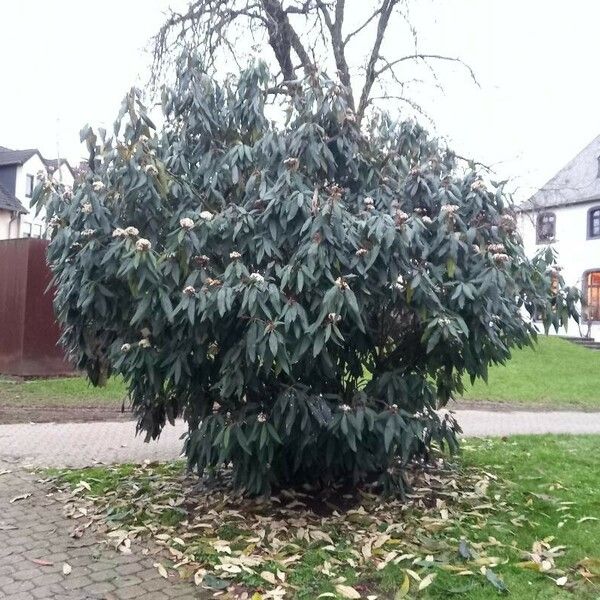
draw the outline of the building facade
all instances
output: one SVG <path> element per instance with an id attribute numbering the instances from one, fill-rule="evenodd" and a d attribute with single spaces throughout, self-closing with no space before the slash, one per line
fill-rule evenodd
<path id="1" fill-rule="evenodd" d="M 558 254 L 557 261 L 566 283 L 581 290 L 584 302 L 581 308 L 582 316 L 580 324 L 570 323 L 567 331 L 563 330 L 558 333 L 576 336 L 591 336 L 600 341 L 600 136 L 598 136 L 527 201 L 520 206 L 519 224 L 526 252 L 530 257 L 546 246 L 552 246 Z"/>
<path id="2" fill-rule="evenodd" d="M 38 176 L 40 175 L 60 181 L 66 185 L 72 185 L 74 180 L 74 173 L 67 161 L 45 159 L 37 149 L 15 150 L 0 146 L 0 239 L 12 239 L 28 237 L 42 238 L 47 236 L 47 228 L 44 209 L 36 213 L 36 208 L 31 206 L 33 191 L 38 182 Z"/>

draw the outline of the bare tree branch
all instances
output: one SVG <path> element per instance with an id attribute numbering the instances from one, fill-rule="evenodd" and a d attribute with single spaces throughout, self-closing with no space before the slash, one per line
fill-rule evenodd
<path id="1" fill-rule="evenodd" d="M 411 60 L 421 60 L 426 61 L 431 59 L 454 62 L 458 63 L 467 69 L 471 77 L 476 85 L 479 86 L 479 83 L 474 72 L 470 66 L 466 64 L 463 60 L 459 58 L 436 54 L 415 54 L 409 55 L 391 61 L 387 61 L 385 66 L 375 72 L 375 79 L 392 68 L 399 63 Z"/>
<path id="2" fill-rule="evenodd" d="M 352 38 L 359 34 L 362 31 L 381 13 L 382 7 L 383 6 L 379 6 L 369 17 L 368 19 L 364 21 L 362 25 L 361 25 L 350 33 L 344 38 L 343 45 L 346 46 Z"/>
<path id="3" fill-rule="evenodd" d="M 379 17 L 376 36 L 375 40 L 367 65 L 364 85 L 362 90 L 357 112 L 357 118 L 360 121 L 364 115 L 372 88 L 377 76 L 375 68 L 378 60 L 382 44 L 393 9 L 400 0 L 383 0 Z"/>
<path id="4" fill-rule="evenodd" d="M 431 63 L 444 61 L 459 63 L 468 70 L 473 81 L 478 83 L 473 70 L 459 58 L 418 52 L 417 32 L 410 19 L 407 0 L 375 0 L 352 31 L 344 35 L 345 13 L 363 2 L 340 0 L 191 0 L 188 9 L 179 13 L 172 12 L 154 39 L 153 71 L 155 84 L 165 65 L 169 66 L 183 48 L 201 48 L 206 69 L 217 69 L 217 58 L 224 54 L 237 62 L 240 58 L 240 47 L 247 47 L 248 34 L 259 44 L 269 44 L 280 72 L 276 81 L 293 82 L 300 78 L 299 69 L 306 75 L 316 72 L 318 68 L 326 72 L 333 62 L 336 69 L 335 78 L 343 88 L 349 107 L 355 110 L 359 123 L 373 100 L 392 99 L 400 100 L 422 113 L 416 102 L 407 98 L 406 87 L 407 81 L 401 74 L 400 65 L 405 62 L 417 62 L 430 71 L 435 85 L 441 89 L 437 72 Z M 389 61 L 383 54 L 384 42 L 394 15 L 403 19 L 404 39 L 414 46 L 414 52 Z M 371 34 L 370 25 L 374 30 L 364 69 L 357 77 L 346 52 L 347 45 L 368 28 Z M 280 94 L 284 88 L 291 94 L 296 93 L 297 86 L 291 85 L 283 88 L 276 87 Z M 393 84 L 393 88 L 387 89 L 387 83 Z M 355 99 L 354 92 L 361 94 Z"/>
<path id="5" fill-rule="evenodd" d="M 345 6 L 345 0 L 336 0 L 335 7 L 335 16 L 333 20 L 328 8 L 322 0 L 317 0 L 317 5 L 320 10 L 331 37 L 331 44 L 336 67 L 339 73 L 340 81 L 346 90 L 350 107 L 354 110 L 355 107 L 351 80 L 349 66 L 345 56 L 345 47 L 342 35 L 342 30 Z"/>

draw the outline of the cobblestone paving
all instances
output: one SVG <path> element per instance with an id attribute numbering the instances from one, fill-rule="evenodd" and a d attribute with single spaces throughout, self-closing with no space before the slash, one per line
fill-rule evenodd
<path id="1" fill-rule="evenodd" d="M 133 552 L 129 555 L 118 553 L 104 544 L 100 544 L 90 529 L 79 539 L 69 537 L 75 523 L 62 515 L 62 505 L 50 495 L 48 486 L 24 470 L 19 469 L 0 475 L 0 598 L 10 600 L 115 600 L 138 599 L 149 600 L 194 599 L 211 597 L 191 584 L 163 579 L 153 565 L 157 558 L 142 555 L 142 548 L 133 546 Z M 11 469 L 10 465 L 0 462 L 0 473 Z M 65 576 L 62 569 L 65 563 L 71 566 L 71 572 Z"/>
<path id="2" fill-rule="evenodd" d="M 185 431 L 184 423 L 179 422 L 174 426 L 167 425 L 159 440 L 145 444 L 142 437 L 135 437 L 135 423 L 131 421 L 121 422 L 104 422 L 53 424 L 53 423 L 0 425 L 0 460 L 23 465 L 48 466 L 88 466 L 98 463 L 141 462 L 145 460 L 168 460 L 176 458 L 180 454 L 183 444 L 180 438 Z M 466 436 L 490 436 L 551 433 L 600 433 L 600 412 L 548 411 L 506 411 L 460 410 L 455 412 Z"/>
<path id="3" fill-rule="evenodd" d="M 134 437 L 135 427 L 133 422 L 0 425 L 0 599 L 15 600 L 122 600 L 140 598 L 147 600 L 191 599 L 211 597 L 190 584 L 164 579 L 153 566 L 155 560 L 134 546 L 132 555 L 123 555 L 100 543 L 90 529 L 79 539 L 70 538 L 73 522 L 63 517 L 61 504 L 49 494 L 48 486 L 26 470 L 26 466 L 86 466 L 99 463 L 138 462 L 145 460 L 168 460 L 178 457 L 182 447 L 181 435 L 186 431 L 182 423 L 166 428 L 158 442 L 144 443 L 142 438 Z M 522 433 L 600 433 L 600 413 L 550 412 L 459 410 L 457 416 L 466 436 L 507 435 Z M 72 566 L 72 572 L 66 576 L 63 572 L 65 562 Z"/>

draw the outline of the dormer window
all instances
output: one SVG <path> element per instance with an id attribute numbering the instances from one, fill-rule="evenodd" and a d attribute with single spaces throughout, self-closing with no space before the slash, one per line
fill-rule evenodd
<path id="1" fill-rule="evenodd" d="M 34 176 L 32 175 L 27 174 L 26 177 L 26 184 L 25 195 L 27 198 L 31 198 L 33 194 L 34 186 Z"/>
<path id="2" fill-rule="evenodd" d="M 543 212 L 538 215 L 536 226 L 536 235 L 538 244 L 550 243 L 555 240 L 556 224 L 556 217 L 554 212 Z"/>
<path id="3" fill-rule="evenodd" d="M 592 207 L 588 212 L 588 239 L 600 238 L 600 207 Z"/>

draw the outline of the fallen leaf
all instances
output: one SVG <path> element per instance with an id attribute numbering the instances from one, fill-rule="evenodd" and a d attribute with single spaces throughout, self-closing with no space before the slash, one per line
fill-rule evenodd
<path id="1" fill-rule="evenodd" d="M 496 575 L 496 573 L 490 569 L 486 569 L 485 574 L 487 580 L 497 589 L 501 592 L 508 592 L 508 589 L 502 579 Z"/>
<path id="2" fill-rule="evenodd" d="M 267 571 L 260 572 L 260 576 L 266 581 L 274 585 L 277 583 L 275 575 L 271 572 Z"/>
<path id="3" fill-rule="evenodd" d="M 54 564 L 53 562 L 41 559 L 30 559 L 31 561 L 32 562 L 38 565 L 43 566 L 51 566 Z"/>
<path id="4" fill-rule="evenodd" d="M 23 494 L 16 496 L 10 500 L 10 503 L 13 503 L 20 500 L 23 500 L 30 497 L 31 495 L 31 493 L 26 493 L 24 494 Z"/>
<path id="5" fill-rule="evenodd" d="M 419 584 L 418 589 L 420 591 L 428 587 L 433 581 L 436 576 L 436 573 L 431 573 L 424 578 L 422 580 Z"/>
<path id="6" fill-rule="evenodd" d="M 355 600 L 361 598 L 361 595 L 357 590 L 350 586 L 339 584 L 335 586 L 335 588 L 337 593 L 344 598 Z"/>
<path id="7" fill-rule="evenodd" d="M 166 579 L 168 578 L 168 573 L 166 569 L 162 564 L 157 562 L 158 563 L 154 563 L 153 567 L 157 568 L 158 572 L 161 576 L 162 577 Z"/>
<path id="8" fill-rule="evenodd" d="M 401 586 L 395 595 L 394 600 L 399 600 L 407 596 L 409 592 L 410 588 L 410 578 L 405 573 L 403 582 Z"/>

